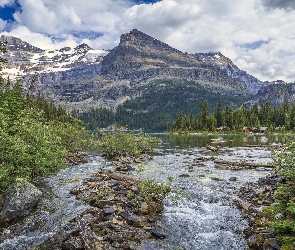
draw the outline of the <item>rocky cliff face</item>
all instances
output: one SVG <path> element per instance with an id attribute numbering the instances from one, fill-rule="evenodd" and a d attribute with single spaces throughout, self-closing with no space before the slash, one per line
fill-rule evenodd
<path id="1" fill-rule="evenodd" d="M 270 105 L 277 106 L 283 104 L 284 102 L 293 103 L 295 102 L 295 83 L 286 84 L 286 83 L 279 81 L 278 82 L 270 85 L 259 90 L 256 96 L 250 102 L 251 104 L 256 103 L 259 105 L 261 105 L 268 101 L 272 104 Z"/>
<path id="2" fill-rule="evenodd" d="M 244 71 L 239 69 L 236 65 L 233 64 L 231 60 L 220 53 L 196 53 L 195 56 L 201 61 L 208 65 L 211 65 L 221 70 L 228 76 L 241 82 L 243 82 L 250 91 L 255 94 L 263 87 L 267 86 L 271 84 L 270 82 L 263 82 L 259 80 L 253 76 L 248 74 Z"/>
<path id="3" fill-rule="evenodd" d="M 160 81 L 167 81 L 176 83 L 189 82 L 190 86 L 194 85 L 197 90 L 200 86 L 210 93 L 224 97 L 241 96 L 245 97 L 257 92 L 264 86 L 270 84 L 261 81 L 241 70 L 228 59 L 220 53 L 200 53 L 192 54 L 184 53 L 138 30 L 132 30 L 131 32 L 122 35 L 118 46 L 109 51 L 97 51 L 90 48 L 86 43 L 74 48 L 67 47 L 57 50 L 43 50 L 35 47 L 14 37 L 1 37 L 2 41 L 7 40 L 7 46 L 8 52 L 5 56 L 9 63 L 3 70 L 2 75 L 13 80 L 18 75 L 22 77 L 25 88 L 33 85 L 35 95 L 44 95 L 55 102 L 71 109 L 75 108 L 85 111 L 92 107 L 106 107 L 114 109 L 127 100 L 140 97 L 143 89 L 147 95 L 150 87 L 159 86 L 153 83 Z M 165 85 L 161 86 L 161 91 L 165 91 Z"/>
<path id="4" fill-rule="evenodd" d="M 155 79 L 163 78 L 172 79 L 201 80 L 210 82 L 221 85 L 225 85 L 233 89 L 240 91 L 248 91 L 246 85 L 230 76 L 226 72 L 216 65 L 214 60 L 208 63 L 209 56 L 204 54 L 189 54 L 181 52 L 158 40 L 137 30 L 134 30 L 129 33 L 121 36 L 120 44 L 112 50 L 104 58 L 102 65 L 102 76 L 114 81 L 119 80 L 129 80 L 132 85 L 150 82 Z"/>

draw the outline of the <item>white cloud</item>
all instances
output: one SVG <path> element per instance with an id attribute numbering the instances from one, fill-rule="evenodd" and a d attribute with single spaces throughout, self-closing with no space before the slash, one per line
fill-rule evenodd
<path id="1" fill-rule="evenodd" d="M 12 32 L 2 32 L 2 34 L 12 36 L 18 37 L 27 42 L 33 45 L 42 49 L 59 49 L 63 47 L 69 46 L 70 47 L 74 47 L 78 45 L 76 38 L 71 35 L 62 35 L 61 38 L 64 39 L 60 42 L 53 42 L 51 38 L 43 34 L 30 31 L 26 26 L 20 26 L 10 31 Z"/>
<path id="2" fill-rule="evenodd" d="M 0 0 L 0 7 L 3 7 L 8 5 L 12 5 L 14 2 L 14 0 Z"/>
<path id="3" fill-rule="evenodd" d="M 295 69 L 293 65 L 295 54 L 294 48 L 295 40 L 294 30 L 295 20 L 295 11 L 291 0 L 277 0 L 273 3 L 269 0 L 242 0 L 238 1 L 226 0 L 212 0 L 208 1 L 200 0 L 164 0 L 151 4 L 132 4 L 131 0 L 103 0 L 99 1 L 87 0 L 63 0 L 62 4 L 57 0 L 18 0 L 23 10 L 14 14 L 16 22 L 12 24 L 10 33 L 39 47 L 55 47 L 66 45 L 76 45 L 82 42 L 86 42 L 91 46 L 98 49 L 109 49 L 117 45 L 120 35 L 136 28 L 180 50 L 192 53 L 201 52 L 215 52 L 219 51 L 230 58 L 237 66 L 262 80 L 271 80 L 280 79 L 288 81 L 295 81 Z M 0 0 L 0 5 L 7 4 L 14 1 Z M 0 21 L 0 28 L 6 24 Z"/>
<path id="4" fill-rule="evenodd" d="M 4 20 L 0 18 L 0 30 L 2 30 L 6 27 L 7 21 Z"/>

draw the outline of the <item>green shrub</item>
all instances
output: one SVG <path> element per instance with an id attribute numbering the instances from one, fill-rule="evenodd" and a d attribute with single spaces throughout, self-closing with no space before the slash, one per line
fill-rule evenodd
<path id="1" fill-rule="evenodd" d="M 96 145 L 96 147 L 100 150 L 105 154 L 108 159 L 113 159 L 119 156 L 124 156 L 128 155 L 133 156 L 138 156 L 143 153 L 151 151 L 160 140 L 142 132 L 135 134 L 134 131 L 127 131 L 127 132 L 116 129 L 115 131 L 111 132 L 102 133 Z"/>
<path id="2" fill-rule="evenodd" d="M 22 178 L 29 181 L 34 177 L 55 173 L 65 166 L 65 158 L 70 151 L 77 150 L 83 143 L 84 130 L 79 121 L 73 118 L 63 119 L 58 114 L 62 109 L 52 108 L 52 112 L 57 115 L 49 119 L 46 112 L 38 106 L 38 100 L 23 96 L 23 91 L 18 82 L 13 88 L 7 80 L 7 82 L 0 78 L 0 153 L 1 157 L 0 168 L 0 192 L 6 189 L 8 185 L 17 178 Z M 48 107 L 52 104 L 47 104 Z"/>
<path id="3" fill-rule="evenodd" d="M 162 182 L 157 182 L 154 180 L 149 179 L 145 179 L 139 183 L 139 195 L 147 200 L 151 200 L 153 199 L 157 200 L 161 200 L 167 197 L 172 190 L 172 188 L 170 184 L 160 183 Z"/>
<path id="4" fill-rule="evenodd" d="M 271 207 L 276 214 L 281 216 L 274 216 L 269 223 L 270 226 L 276 230 L 278 242 L 282 245 L 282 249 L 295 249 L 295 142 L 291 142 L 283 151 L 276 155 L 274 160 L 276 168 L 277 173 L 282 177 L 286 178 L 285 183 L 279 183 L 274 196 L 276 202 L 274 206 Z"/>

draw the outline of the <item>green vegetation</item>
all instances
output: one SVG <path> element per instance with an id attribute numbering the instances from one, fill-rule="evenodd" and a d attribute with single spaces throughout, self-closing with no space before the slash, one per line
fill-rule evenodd
<path id="1" fill-rule="evenodd" d="M 31 93 L 31 85 L 25 95 L 19 79 L 15 84 L 11 83 L 9 79 L 4 79 L 0 76 L 0 153 L 1 157 L 0 168 L 0 192 L 4 191 L 15 179 L 23 179 L 30 181 L 36 177 L 42 176 L 55 173 L 65 166 L 65 158 L 74 152 L 87 147 L 93 146 L 101 150 L 110 158 L 121 155 L 138 155 L 144 152 L 151 150 L 158 141 L 150 136 L 142 133 L 136 135 L 132 132 L 124 132 L 117 130 L 113 133 L 103 133 L 97 142 L 83 126 L 81 121 L 76 118 L 74 114 L 69 114 L 61 107 L 57 107 L 51 102 L 46 101 L 43 97 L 35 98 Z M 104 119 L 112 123 L 111 115 L 106 109 L 101 109 L 100 115 L 103 115 Z M 5 43 L 0 43 L 0 52 L 6 52 Z M 0 65 L 6 61 L 0 57 Z M 108 124 L 96 124 L 102 126 Z"/>
<path id="2" fill-rule="evenodd" d="M 79 118 L 83 121 L 87 129 L 93 130 L 100 127 L 106 127 L 115 123 L 121 126 L 128 126 L 129 128 L 140 129 L 165 130 L 168 121 L 171 125 L 176 115 L 180 111 L 187 115 L 192 111 L 195 114 L 199 114 L 199 105 L 204 99 L 208 100 L 208 108 L 211 113 L 217 107 L 221 89 L 216 90 L 212 86 L 204 87 L 202 83 L 186 80 L 175 82 L 167 80 L 158 80 L 143 87 L 139 87 L 138 91 L 140 94 L 136 98 L 128 100 L 117 108 L 116 113 L 106 109 L 92 109 L 90 112 L 82 114 L 78 114 Z M 222 95 L 223 102 L 233 107 L 239 107 L 245 100 L 250 98 L 247 95 L 239 96 L 235 94 Z"/>
<path id="3" fill-rule="evenodd" d="M 141 132 L 135 135 L 134 131 L 123 131 L 119 129 L 114 130 L 116 131 L 110 132 L 106 132 L 101 134 L 95 146 L 105 154 L 106 158 L 113 159 L 120 156 L 138 156 L 143 153 L 151 151 L 159 141 L 159 139 L 152 137 L 148 134 Z"/>
<path id="4" fill-rule="evenodd" d="M 65 109 L 58 107 L 42 98 L 36 99 L 29 95 L 24 96 L 22 88 L 19 81 L 13 86 L 10 81 L 0 78 L 0 152 L 1 156 L 0 171 L 0 191 L 3 191 L 12 182 L 17 178 L 22 178 L 29 181 L 36 177 L 55 173 L 65 166 L 65 159 L 70 153 L 90 145 L 104 152 L 108 158 L 114 158 L 118 156 L 127 155 L 139 156 L 142 153 L 151 151 L 159 140 L 141 132 L 136 134 L 132 131 L 124 132 L 117 129 L 114 132 L 102 133 L 97 140 L 90 139 L 90 137 L 82 125 L 82 122 L 72 115 L 68 115 Z"/>
<path id="5" fill-rule="evenodd" d="M 178 113 L 174 122 L 167 125 L 167 130 L 171 132 L 214 132 L 218 131 L 223 132 L 242 132 L 244 127 L 248 127 L 259 132 L 261 127 L 267 127 L 269 131 L 276 131 L 280 132 L 291 131 L 295 130 L 295 104 L 285 103 L 279 107 L 272 107 L 269 102 L 267 102 L 259 108 L 256 104 L 250 108 L 246 108 L 246 104 L 242 104 L 241 107 L 235 110 L 227 104 L 224 110 L 221 101 L 219 101 L 215 113 L 210 114 L 208 106 L 208 101 L 205 100 L 200 103 L 199 110 L 199 116 L 195 116 L 192 111 L 189 116 L 184 115 L 182 111 Z"/>
<path id="6" fill-rule="evenodd" d="M 35 177 L 53 173 L 65 166 L 65 157 L 71 152 L 75 151 L 83 146 L 85 131 L 80 121 L 73 117 L 69 117 L 64 109 L 55 107 L 52 103 L 48 103 L 43 98 L 35 99 L 29 96 L 23 96 L 23 89 L 18 81 L 13 87 L 9 80 L 0 79 L 0 153 L 1 157 L 0 170 L 0 191 L 2 191 L 13 181 L 17 178 L 23 178 L 29 181 Z"/>
<path id="7" fill-rule="evenodd" d="M 139 184 L 139 195 L 145 199 L 148 200 L 153 200 L 151 199 L 157 200 L 161 200 L 165 198 L 169 195 L 172 190 L 172 187 L 170 183 L 166 184 L 164 183 L 154 181 L 156 180 L 147 179 L 143 179 Z"/>
<path id="8" fill-rule="evenodd" d="M 92 108 L 89 112 L 85 113 L 78 114 L 80 120 L 81 119 L 83 121 L 83 125 L 89 130 L 91 131 L 95 131 L 98 128 L 105 128 L 115 123 L 115 114 L 110 110 L 106 108 L 100 108 L 94 109 Z"/>
<path id="9" fill-rule="evenodd" d="M 281 249 L 290 250 L 295 248 L 295 167 L 295 142 L 291 142 L 285 150 L 277 155 L 275 159 L 276 170 L 278 174 L 287 180 L 283 183 L 280 183 L 274 195 L 275 199 L 275 204 L 267 209 L 270 220 L 269 225 L 275 230 L 277 234 L 276 236 L 281 246 Z"/>
<path id="10" fill-rule="evenodd" d="M 163 200 L 163 199 L 168 197 L 169 199 L 175 203 L 179 202 L 180 199 L 185 197 L 185 198 L 189 199 L 190 198 L 188 194 L 182 189 L 178 189 L 173 188 L 172 183 L 173 179 L 174 178 L 170 177 L 167 183 L 158 182 L 158 181 L 151 179 L 146 179 L 142 180 L 139 184 L 139 195 L 145 199 L 146 200 Z"/>

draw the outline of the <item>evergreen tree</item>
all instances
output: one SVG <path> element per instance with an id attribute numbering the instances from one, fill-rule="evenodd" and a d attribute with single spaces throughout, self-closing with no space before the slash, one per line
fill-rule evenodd
<path id="1" fill-rule="evenodd" d="M 208 104 L 207 100 L 205 100 L 200 103 L 200 110 L 199 123 L 200 129 L 204 131 L 208 130 L 208 126 L 209 114 Z"/>
<path id="2" fill-rule="evenodd" d="M 233 110 L 231 106 L 227 105 L 226 104 L 224 119 L 225 117 L 225 126 L 226 126 L 231 130 L 233 130 Z"/>
<path id="3" fill-rule="evenodd" d="M 183 129 L 183 115 L 181 110 L 177 115 L 175 123 L 175 129 L 178 131 Z"/>
<path id="4" fill-rule="evenodd" d="M 217 124 L 217 127 L 219 127 L 223 126 L 225 121 L 224 120 L 224 116 L 222 108 L 222 104 L 220 100 L 219 99 L 217 109 L 215 115 L 216 120 Z"/>

